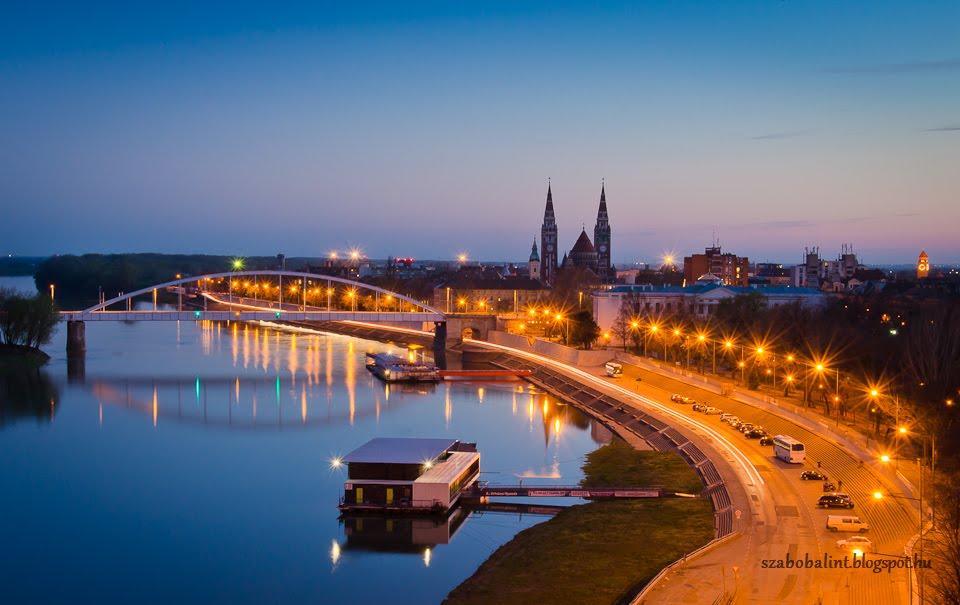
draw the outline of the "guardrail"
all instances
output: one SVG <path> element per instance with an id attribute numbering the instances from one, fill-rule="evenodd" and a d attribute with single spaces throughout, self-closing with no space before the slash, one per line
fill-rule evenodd
<path id="1" fill-rule="evenodd" d="M 685 555 L 681 558 L 663 568 L 655 577 L 651 579 L 630 603 L 630 605 L 643 605 L 643 601 L 662 579 L 672 570 L 685 563 L 700 557 L 709 551 L 739 537 L 741 531 L 737 531 L 722 537 L 714 539 L 703 546 Z M 721 599 L 726 595 L 726 591 L 717 597 Z M 714 601 L 714 603 L 722 602 L 724 601 Z"/>

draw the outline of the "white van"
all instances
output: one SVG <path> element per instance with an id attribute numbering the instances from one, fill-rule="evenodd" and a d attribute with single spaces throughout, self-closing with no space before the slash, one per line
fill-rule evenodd
<path id="1" fill-rule="evenodd" d="M 832 515 L 827 515 L 826 528 L 831 531 L 836 532 L 842 531 L 845 532 L 866 532 L 870 529 L 869 525 L 858 517 L 854 516 Z"/>

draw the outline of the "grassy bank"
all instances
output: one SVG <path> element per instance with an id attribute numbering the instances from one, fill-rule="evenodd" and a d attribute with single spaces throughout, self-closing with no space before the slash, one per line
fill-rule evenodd
<path id="1" fill-rule="evenodd" d="M 573 603 L 585 605 L 608 605 L 640 588 L 666 565 L 708 542 L 713 536 L 713 515 L 709 502 L 701 499 L 668 499 L 603 501 L 572 507 L 546 522 L 525 530 L 495 552 L 471 577 L 450 593 L 444 604 L 465 605 L 495 603 L 499 605 L 526 605 L 530 603 Z M 587 476 L 582 483 L 593 486 L 632 485 L 662 485 L 671 490 L 699 492 L 701 482 L 676 453 L 639 452 L 620 441 L 590 453 L 584 469 Z"/>

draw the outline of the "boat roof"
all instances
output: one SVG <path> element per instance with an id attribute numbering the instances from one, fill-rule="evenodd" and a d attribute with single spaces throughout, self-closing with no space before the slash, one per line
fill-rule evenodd
<path id="1" fill-rule="evenodd" d="M 434 465 L 415 480 L 415 483 L 429 483 L 450 484 L 481 455 L 477 452 L 453 452 L 445 460 Z"/>
<path id="2" fill-rule="evenodd" d="M 428 461 L 432 461 L 456 444 L 458 440 L 452 439 L 394 438 L 379 437 L 371 440 L 346 455 L 343 459 L 344 463 L 421 464 Z"/>

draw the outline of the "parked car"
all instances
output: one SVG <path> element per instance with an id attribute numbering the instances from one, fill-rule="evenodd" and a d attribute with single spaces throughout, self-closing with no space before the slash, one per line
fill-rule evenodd
<path id="1" fill-rule="evenodd" d="M 678 394 L 671 394 L 669 399 L 673 402 L 680 402 L 680 400 L 682 396 Z"/>
<path id="2" fill-rule="evenodd" d="M 774 442 L 774 439 L 771 435 L 767 435 L 760 438 L 759 445 L 764 446 L 772 446 Z"/>
<path id="3" fill-rule="evenodd" d="M 829 480 L 824 480 L 822 484 L 822 492 L 835 492 L 837 488 L 836 484 Z"/>
<path id="4" fill-rule="evenodd" d="M 737 427 L 739 431 L 745 433 L 748 431 L 753 429 L 755 425 L 753 423 L 745 422 L 746 423 L 742 423 Z"/>
<path id="5" fill-rule="evenodd" d="M 707 415 L 720 415 L 724 412 L 720 409 L 712 406 L 708 406 L 703 412 Z"/>
<path id="6" fill-rule="evenodd" d="M 693 398 L 685 396 L 681 396 L 679 402 L 679 403 L 686 404 L 695 404 L 696 400 Z"/>
<path id="7" fill-rule="evenodd" d="M 720 421 L 723 422 L 729 423 L 732 421 L 736 421 L 738 420 L 737 416 L 734 415 L 730 413 L 725 413 L 720 415 Z"/>
<path id="8" fill-rule="evenodd" d="M 748 431 L 744 434 L 746 438 L 755 439 L 759 439 L 767 435 L 767 432 L 762 428 L 758 427 Z"/>
<path id="9" fill-rule="evenodd" d="M 699 412 L 701 411 L 707 407 L 705 404 L 697 403 L 695 404 L 694 404 L 692 408 L 694 412 L 695 411 Z"/>
<path id="10" fill-rule="evenodd" d="M 730 424 L 735 429 L 739 430 L 739 427 L 745 422 L 738 419 L 735 421 L 731 421 Z"/>
<path id="11" fill-rule="evenodd" d="M 824 508 L 845 508 L 850 509 L 854 508 L 854 503 L 848 494 L 837 492 L 823 495 L 818 500 L 817 506 Z"/>
<path id="12" fill-rule="evenodd" d="M 800 478 L 802 480 L 816 480 L 823 481 L 827 479 L 827 476 L 819 471 L 815 470 L 806 470 L 801 473 Z"/>
<path id="13" fill-rule="evenodd" d="M 826 528 L 831 531 L 836 532 L 841 531 L 862 533 L 870 530 L 869 525 L 858 517 L 854 516 L 834 515 L 827 515 Z"/>
<path id="14" fill-rule="evenodd" d="M 837 547 L 842 550 L 846 550 L 856 553 L 866 553 L 873 552 L 874 548 L 872 541 L 865 537 L 861 536 L 851 536 L 851 537 L 837 541 Z"/>

